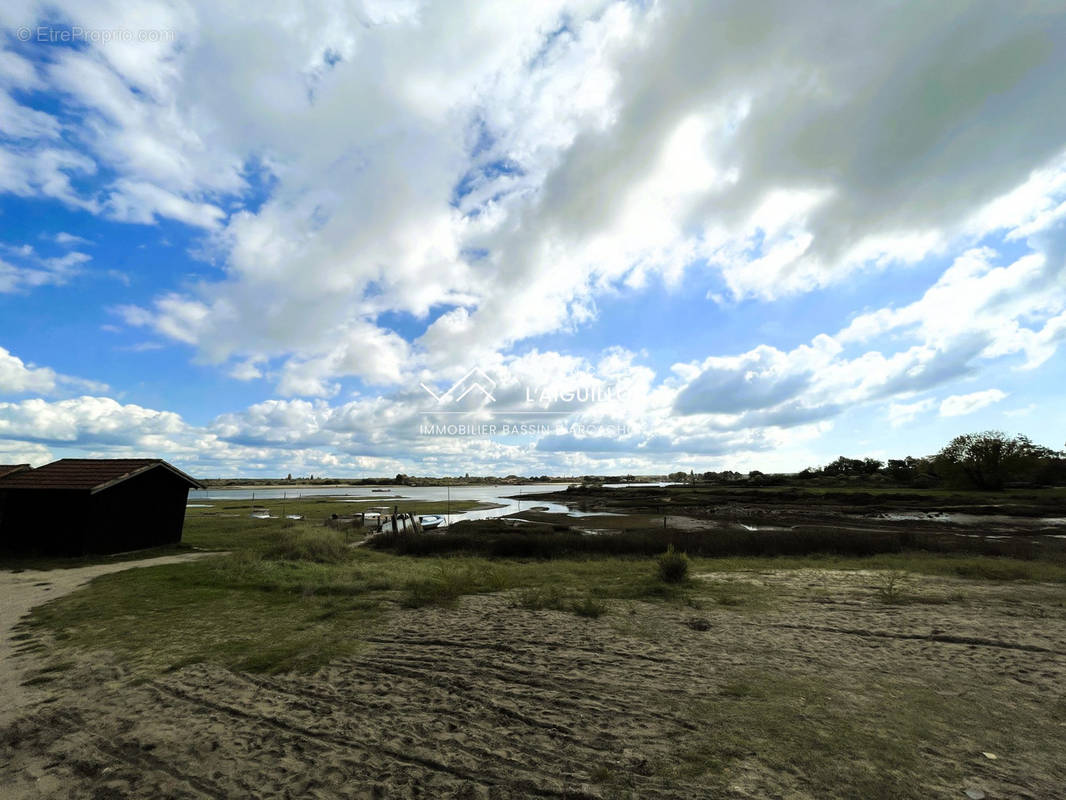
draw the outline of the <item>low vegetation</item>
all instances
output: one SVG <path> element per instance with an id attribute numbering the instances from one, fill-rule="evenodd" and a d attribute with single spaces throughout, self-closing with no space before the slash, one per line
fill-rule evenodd
<path id="1" fill-rule="evenodd" d="M 669 545 L 666 551 L 656 559 L 660 579 L 667 583 L 680 583 L 687 578 L 689 571 L 689 563 L 687 555 L 683 552 L 679 553 L 675 551 L 673 545 Z"/>
<path id="2" fill-rule="evenodd" d="M 795 536 L 671 534 L 652 530 L 600 536 L 555 531 L 548 525 L 540 534 L 511 528 L 478 538 L 474 522 L 460 534 L 375 537 L 374 548 L 345 546 L 342 535 L 306 521 L 285 529 L 279 520 L 215 519 L 213 526 L 193 521 L 194 537 L 201 547 L 230 550 L 229 554 L 192 563 L 134 570 L 100 577 L 86 589 L 35 609 L 26 631 L 52 630 L 61 646 L 108 650 L 122 656 L 139 673 L 150 674 L 201 661 L 249 671 L 311 670 L 335 658 L 359 651 L 361 638 L 377 627 L 388 608 L 453 607 L 462 596 L 510 591 L 515 607 L 564 611 L 594 618 L 610 611 L 611 601 L 648 601 L 755 610 L 774 602 L 771 594 L 748 583 L 698 579 L 703 572 L 732 573 L 766 569 L 866 569 L 1000 581 L 1042 581 L 1066 583 L 1066 566 L 1044 560 L 986 556 L 967 553 L 906 551 L 906 538 L 861 535 L 849 541 L 826 530 Z M 882 600 L 894 603 L 904 595 L 887 585 Z M 659 557 L 671 565 L 664 574 Z"/>
<path id="3" fill-rule="evenodd" d="M 351 556 L 351 551 L 340 534 L 326 528 L 320 529 L 290 529 L 283 531 L 276 543 L 266 548 L 263 554 L 264 558 L 276 561 L 302 561 L 331 564 L 339 564 L 348 561 Z"/>
<path id="4" fill-rule="evenodd" d="M 495 521 L 462 523 L 445 533 L 425 537 L 386 533 L 375 537 L 369 543 L 369 547 L 402 555 L 420 556 L 473 555 L 490 558 L 527 558 L 544 559 L 601 556 L 656 556 L 671 548 L 702 557 L 837 555 L 862 557 L 890 553 L 917 552 L 987 555 L 1066 562 L 1062 549 L 1042 552 L 1042 546 L 1026 536 L 1007 539 L 914 533 L 907 531 L 859 531 L 830 527 L 804 527 L 775 531 L 750 531 L 731 529 L 686 532 L 659 528 L 630 530 L 591 536 L 580 532 L 547 525 L 508 525 Z"/>
<path id="5" fill-rule="evenodd" d="M 381 534 L 356 547 L 353 532 L 335 531 L 316 520 L 254 519 L 216 514 L 189 517 L 189 536 L 198 548 L 228 551 L 200 561 L 114 573 L 37 609 L 17 634 L 20 647 L 46 657 L 27 680 L 38 686 L 57 687 L 86 651 L 105 651 L 139 678 L 153 678 L 195 663 L 209 663 L 249 673 L 311 673 L 339 658 L 361 655 L 369 663 L 381 653 L 363 651 L 398 631 L 413 641 L 441 636 L 434 649 L 415 656 L 435 668 L 461 650 L 467 666 L 483 652 L 465 644 L 463 627 L 509 612 L 505 625 L 525 625 L 507 669 L 524 670 L 559 656 L 555 649 L 573 647 L 581 666 L 567 679 L 584 683 L 598 669 L 625 669 L 614 682 L 622 689 L 634 674 L 645 676 L 637 692 L 617 695 L 644 704 L 648 720 L 677 722 L 673 735 L 658 737 L 641 759 L 590 761 L 587 776 L 604 796 L 638 796 L 645 785 L 675 786 L 680 797 L 697 785 L 724 794 L 756 765 L 807 796 L 833 796 L 844 785 L 863 797 L 919 797 L 946 774 L 954 787 L 965 785 L 955 772 L 959 749 L 1005 751 L 1020 725 L 1003 690 L 991 704 L 960 696 L 953 676 L 897 670 L 879 645 L 865 653 L 877 669 L 832 660 L 833 647 L 808 644 L 811 635 L 834 643 L 850 633 L 832 628 L 795 632 L 778 653 L 782 635 L 800 623 L 875 626 L 851 621 L 857 608 L 881 621 L 928 614 L 919 604 L 942 603 L 935 616 L 978 614 L 974 597 L 991 583 L 1004 620 L 1035 620 L 1062 613 L 1066 564 L 1026 541 L 833 530 L 683 532 L 646 528 L 589 536 L 550 521 L 516 525 L 501 521 L 463 523 L 440 535 Z M 952 750 L 931 765 L 923 746 L 953 747 L 959 729 L 981 741 Z M 497 643 L 498 629 L 490 627 L 478 642 Z M 1057 735 L 1050 712 L 1040 731 Z M 1034 737 L 1053 752 L 1059 739 Z M 544 632 L 552 632 L 551 646 L 538 650 Z M 824 577 L 856 570 L 847 580 Z M 784 570 L 804 570 L 781 580 Z"/>

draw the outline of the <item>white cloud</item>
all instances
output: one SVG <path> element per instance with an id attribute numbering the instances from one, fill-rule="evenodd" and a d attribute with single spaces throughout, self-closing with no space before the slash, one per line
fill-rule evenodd
<path id="1" fill-rule="evenodd" d="M 71 175 L 90 175 L 96 172 L 96 164 L 89 158 L 73 150 L 44 146 L 35 148 L 21 147 L 14 145 L 0 145 L 0 192 L 9 192 L 19 196 L 30 197 L 40 195 L 58 200 L 70 206 L 95 211 L 98 207 L 95 200 L 80 197 L 71 183 Z"/>
<path id="2" fill-rule="evenodd" d="M 0 435 L 8 439 L 18 438 L 51 442 L 73 443 L 89 438 L 96 442 L 125 442 L 132 431 L 139 436 L 178 433 L 182 426 L 179 416 L 171 412 L 160 412 L 134 405 L 122 405 L 110 398 L 83 396 L 50 403 L 38 397 L 15 403 L 0 403 Z"/>
<path id="3" fill-rule="evenodd" d="M 85 246 L 90 246 L 94 243 L 83 237 L 65 232 L 59 232 L 54 237 L 54 241 L 59 245 L 68 247 Z"/>
<path id="4" fill-rule="evenodd" d="M 978 4 L 923 7 L 876 2 L 851 7 L 548 1 L 515 12 L 510 2 L 431 2 L 351 7 L 329 1 L 253 6 L 237 17 L 221 3 L 61 2 L 3 4 L 0 20 L 12 27 L 57 14 L 85 28 L 174 29 L 176 41 L 104 43 L 52 50 L 37 64 L 0 49 L 0 188 L 21 197 L 44 197 L 133 225 L 173 219 L 198 229 L 196 251 L 219 268 L 211 277 L 164 287 L 150 302 L 115 309 L 123 322 L 185 345 L 238 381 L 267 380 L 283 398 L 221 416 L 213 426 L 155 431 L 160 412 L 87 400 L 33 408 L 82 444 L 111 434 L 91 420 L 131 415 L 107 447 L 142 447 L 155 438 L 189 458 L 210 459 L 210 446 L 265 464 L 278 450 L 328 465 L 327 452 L 386 465 L 390 449 L 429 469 L 461 463 L 593 466 L 660 463 L 667 453 L 798 454 L 846 408 L 887 403 L 890 424 L 903 426 L 934 406 L 916 394 L 980 372 L 993 360 L 1035 370 L 1066 338 L 1066 156 L 1066 45 L 1044 16 Z M 933 255 L 952 263 L 916 301 L 863 310 L 840 332 L 829 329 L 806 344 L 748 344 L 742 352 L 711 352 L 657 376 L 636 354 L 614 351 L 592 360 L 538 351 L 517 355 L 515 345 L 540 334 L 576 331 L 595 319 L 600 298 L 661 283 L 676 288 L 689 271 L 714 273 L 712 298 L 761 303 L 838 284 L 862 270 L 906 270 Z M 640 387 L 628 397 L 588 408 L 546 407 L 584 422 L 627 423 L 633 431 L 614 441 L 566 432 L 538 444 L 426 442 L 412 433 L 419 417 L 417 381 L 452 381 L 474 364 L 495 371 L 504 408 L 519 409 L 523 386 L 624 381 Z M 46 260 L 30 249 L 0 261 L 0 293 L 68 281 L 89 259 L 78 251 Z M 24 394 L 74 385 L 11 357 L 0 365 Z M 53 92 L 59 110 L 40 111 L 18 101 L 27 91 Z M 341 395 L 344 379 L 355 377 L 376 396 Z M 941 413 L 977 402 L 960 394 L 943 401 Z M 86 243 L 61 233 L 55 243 L 69 249 Z"/>
<path id="5" fill-rule="evenodd" d="M 211 363 L 272 361 L 282 393 L 327 396 L 345 375 L 394 382 L 404 369 L 481 358 L 531 336 L 580 326 L 595 316 L 597 295 L 619 285 L 636 287 L 658 278 L 675 283 L 687 268 L 718 270 L 731 296 L 770 299 L 832 284 L 861 269 L 896 269 L 993 230 L 1039 231 L 1059 217 L 1066 51 L 1040 16 L 975 5 L 930 9 L 878 2 L 819 15 L 783 2 L 771 9 L 740 6 L 545 1 L 516 15 L 509 3 L 430 2 L 351 11 L 324 1 L 293 7 L 256 6 L 237 18 L 218 5 L 101 1 L 57 6 L 79 25 L 175 30 L 175 42 L 112 42 L 56 53 L 40 71 L 11 53 L 0 64 L 10 83 L 55 89 L 81 117 L 74 133 L 84 155 L 48 144 L 56 126 L 20 106 L 10 109 L 33 144 L 0 154 L 0 187 L 23 195 L 44 194 L 129 222 L 148 223 L 165 216 L 211 232 L 205 248 L 224 268 L 224 278 L 160 297 L 137 317 L 163 335 L 192 345 Z M 408 313 L 423 321 L 431 310 L 444 311 L 410 349 L 379 321 L 381 312 Z M 1007 337 L 1036 361 L 1052 351 L 1065 321 L 1049 329 Z M 98 164 L 117 175 L 94 197 L 78 197 L 68 175 L 95 172 Z M 237 209 L 257 168 L 271 181 L 270 196 L 254 211 Z M 6 16 L 24 23 L 45 14 L 44 4 L 28 3 Z M 1015 108 L 1043 108 L 1040 114 L 1010 113 Z"/>
<path id="6" fill-rule="evenodd" d="M 53 460 L 53 454 L 48 448 L 40 444 L 23 442 L 9 442 L 0 440 L 0 464 L 29 464 L 35 467 L 40 466 Z"/>
<path id="7" fill-rule="evenodd" d="M 0 396 L 6 396 L 22 394 L 51 394 L 63 391 L 107 391 L 109 387 L 101 382 L 61 374 L 48 367 L 40 367 L 27 363 L 4 348 L 0 346 Z"/>
<path id="8" fill-rule="evenodd" d="M 888 411 L 888 418 L 890 425 L 894 428 L 908 424 L 920 415 L 930 410 L 936 406 L 936 401 L 932 397 L 911 403 L 890 403 Z"/>
<path id="9" fill-rule="evenodd" d="M 0 394 L 49 393 L 56 387 L 57 375 L 52 369 L 45 367 L 35 367 L 27 364 L 4 348 L 0 347 Z"/>
<path id="10" fill-rule="evenodd" d="M 940 403 L 940 415 L 946 417 L 967 415 L 987 406 L 1001 401 L 1007 397 L 1007 393 L 997 389 L 991 389 L 962 395 L 953 395 L 946 398 Z"/>
<path id="11" fill-rule="evenodd" d="M 70 251 L 62 256 L 45 258 L 38 256 L 30 247 L 25 250 L 19 249 L 13 251 L 20 253 L 23 265 L 12 264 L 0 259 L 0 294 L 22 292 L 44 285 L 63 285 L 81 272 L 82 266 L 92 259 L 87 254 L 76 251 Z"/>
<path id="12" fill-rule="evenodd" d="M 120 221 L 153 224 L 158 216 L 177 220 L 193 226 L 209 229 L 216 229 L 226 214 L 221 209 L 209 203 L 191 201 L 152 184 L 119 179 L 113 186 L 113 190 L 106 200 L 107 214 Z"/>

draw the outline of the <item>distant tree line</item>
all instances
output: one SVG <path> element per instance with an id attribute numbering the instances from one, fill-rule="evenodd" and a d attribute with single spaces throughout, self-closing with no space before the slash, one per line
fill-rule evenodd
<path id="1" fill-rule="evenodd" d="M 1015 487 L 1032 487 L 1044 485 L 1066 485 L 1066 450 L 1058 451 L 1036 444 L 1026 435 L 1010 436 L 1000 431 L 992 430 L 958 436 L 936 454 L 917 457 L 912 456 L 884 461 L 873 458 L 850 458 L 843 455 L 823 466 L 808 467 L 796 474 L 768 474 L 755 470 L 745 473 L 730 470 L 695 473 L 680 471 L 669 473 L 668 480 L 680 483 L 697 482 L 718 485 L 738 483 L 751 486 L 795 485 L 796 481 L 831 486 L 846 484 L 900 486 L 912 488 L 946 488 L 994 490 Z"/>
<path id="2" fill-rule="evenodd" d="M 1066 451 L 1056 451 L 1035 443 L 1025 435 L 1010 436 L 1000 431 L 991 430 L 957 436 L 943 449 L 931 456 L 890 459 L 886 462 L 871 458 L 856 459 L 842 456 L 823 467 L 809 467 L 796 476 L 804 481 L 822 477 L 858 479 L 880 476 L 897 484 L 918 488 L 940 487 L 998 490 L 1014 486 L 1034 486 L 1066 483 Z"/>

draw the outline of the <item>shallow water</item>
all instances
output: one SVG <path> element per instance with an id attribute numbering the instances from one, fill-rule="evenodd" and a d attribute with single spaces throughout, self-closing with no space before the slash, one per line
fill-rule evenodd
<path id="1" fill-rule="evenodd" d="M 296 499 L 318 497 L 355 498 L 341 501 L 356 504 L 376 504 L 368 507 L 386 508 L 386 504 L 397 500 L 431 502 L 446 502 L 449 498 L 455 502 L 472 500 L 480 502 L 498 504 L 499 508 L 473 509 L 463 513 L 444 514 L 449 522 L 467 519 L 489 519 L 521 512 L 535 506 L 548 513 L 569 514 L 573 516 L 589 516 L 589 512 L 571 512 L 566 505 L 538 498 L 536 495 L 563 490 L 572 484 L 558 483 L 521 486 L 502 485 L 494 486 L 459 486 L 447 487 L 389 487 L 396 493 L 380 493 L 372 498 L 368 496 L 375 487 L 368 486 L 350 487 L 312 487 L 296 489 L 219 489 L 193 490 L 189 492 L 189 507 L 201 507 L 201 501 Z M 511 499 L 505 495 L 520 495 L 519 499 Z"/>

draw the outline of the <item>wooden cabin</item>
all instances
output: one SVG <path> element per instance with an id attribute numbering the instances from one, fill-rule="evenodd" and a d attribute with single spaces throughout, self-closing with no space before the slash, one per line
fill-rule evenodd
<path id="1" fill-rule="evenodd" d="M 80 555 L 94 553 L 114 553 L 179 543 L 181 539 L 189 488 L 204 488 L 198 481 L 160 459 L 63 459 L 35 469 L 22 465 L 5 473 L 0 466 L 0 554 Z"/>

